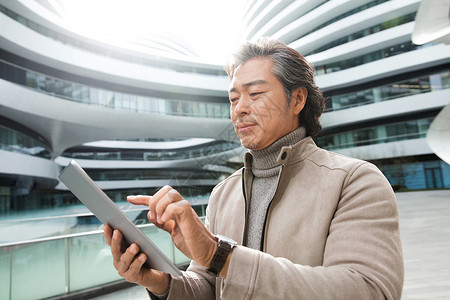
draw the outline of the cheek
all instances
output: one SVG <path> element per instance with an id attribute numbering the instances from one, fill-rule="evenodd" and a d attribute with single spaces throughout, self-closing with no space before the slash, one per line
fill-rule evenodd
<path id="1" fill-rule="evenodd" d="M 230 109 L 230 117 L 233 123 L 233 125 L 236 119 L 236 115 L 234 114 L 234 110 L 232 109 Z"/>
<path id="2" fill-rule="evenodd" d="M 232 104 L 230 106 L 230 114 L 231 118 L 236 118 L 235 113 L 236 105 Z"/>

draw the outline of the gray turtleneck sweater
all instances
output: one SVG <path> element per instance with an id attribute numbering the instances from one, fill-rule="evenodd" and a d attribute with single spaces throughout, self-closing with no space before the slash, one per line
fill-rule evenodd
<path id="1" fill-rule="evenodd" d="M 264 224 L 267 210 L 277 188 L 281 165 L 277 163 L 277 158 L 283 146 L 290 146 L 295 144 L 306 136 L 306 132 L 304 127 L 300 127 L 281 138 L 268 147 L 261 150 L 253 151 L 249 151 L 252 156 L 252 172 L 254 177 L 249 205 L 248 217 L 246 233 L 244 239 L 244 245 L 251 248 L 261 250 L 261 244 Z"/>

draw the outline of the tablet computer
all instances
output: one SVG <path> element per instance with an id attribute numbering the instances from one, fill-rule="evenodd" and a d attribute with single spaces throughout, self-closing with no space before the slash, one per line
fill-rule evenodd
<path id="1" fill-rule="evenodd" d="M 139 247 L 141 252 L 144 252 L 147 256 L 146 266 L 150 268 L 162 271 L 179 277 L 182 273 L 157 246 L 138 228 L 135 225 L 121 209 L 101 190 L 80 166 L 73 160 L 62 171 L 59 178 L 69 189 L 102 223 L 120 231 L 122 234 L 127 247 L 135 242 Z"/>

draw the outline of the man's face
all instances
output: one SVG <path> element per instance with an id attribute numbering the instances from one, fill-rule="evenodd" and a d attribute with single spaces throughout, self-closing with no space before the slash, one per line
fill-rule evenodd
<path id="1" fill-rule="evenodd" d="M 300 98 L 298 90 L 293 93 L 290 106 L 288 107 L 285 93 L 282 84 L 272 73 L 273 62 L 268 58 L 263 57 L 250 60 L 236 69 L 230 84 L 229 97 L 231 104 L 231 117 L 237 134 L 245 148 L 252 150 L 260 150 L 269 146 L 277 140 L 299 127 L 298 115 L 303 107 L 306 98 L 305 89 L 301 92 Z M 300 99 L 302 95 L 305 99 Z"/>

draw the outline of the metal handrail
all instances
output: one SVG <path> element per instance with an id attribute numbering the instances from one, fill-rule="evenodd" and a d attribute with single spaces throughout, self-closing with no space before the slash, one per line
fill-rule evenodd
<path id="1" fill-rule="evenodd" d="M 88 212 L 84 213 L 70 214 L 64 215 L 50 216 L 31 218 L 18 219 L 8 220 L 2 220 L 0 221 L 0 225 L 3 223 L 14 223 L 27 222 L 36 221 L 51 220 L 58 219 L 71 218 L 78 217 L 93 216 L 95 215 L 91 212 Z M 125 213 L 128 212 L 143 211 L 147 209 L 144 209 L 135 208 L 133 209 L 127 209 L 123 210 Z M 125 203 L 127 202 L 122 202 Z"/>
<path id="2" fill-rule="evenodd" d="M 17 246 L 22 245 L 52 241 L 70 238 L 86 236 L 98 234 L 102 233 L 104 231 L 101 229 L 97 230 L 95 230 L 86 232 L 78 233 L 67 234 L 49 237 L 38 238 L 29 240 L 25 240 L 16 242 L 12 242 L 0 243 L 0 248 L 3 247 Z M 146 224 L 136 225 L 136 227 L 141 228 L 157 227 L 152 223 L 148 223 L 150 224 Z M 204 222 L 204 221 L 206 217 L 203 216 L 199 218 Z M 89 214 L 85 214 L 88 215 L 94 215 L 91 213 Z"/>

